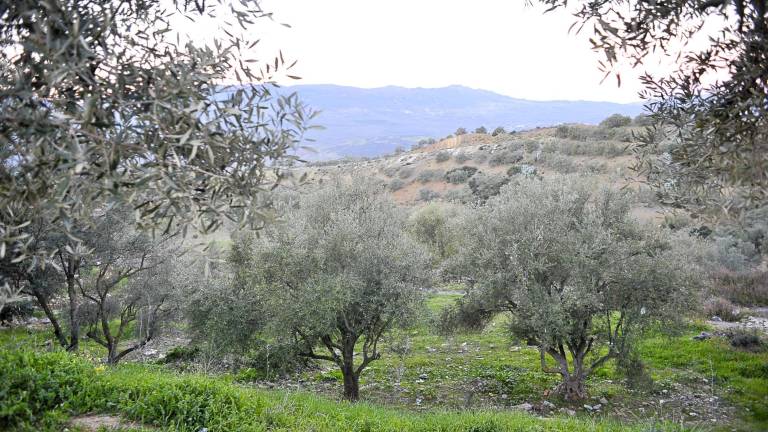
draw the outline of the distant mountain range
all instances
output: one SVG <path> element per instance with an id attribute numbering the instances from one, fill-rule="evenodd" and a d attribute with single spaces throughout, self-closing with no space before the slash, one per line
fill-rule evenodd
<path id="1" fill-rule="evenodd" d="M 613 113 L 635 116 L 643 111 L 640 103 L 628 104 L 585 101 L 533 101 L 513 98 L 488 91 L 458 86 L 439 88 L 407 88 L 391 86 L 369 89 L 332 85 L 302 85 L 281 88 L 285 92 L 297 92 L 302 100 L 315 109 L 322 111 L 315 123 L 325 126 L 325 130 L 313 131 L 311 135 L 316 141 L 310 144 L 318 153 L 305 156 L 309 159 L 331 159 L 347 156 L 378 156 L 392 151 L 398 146 L 409 146 L 424 138 L 440 138 L 455 132 L 459 126 L 471 130 L 484 125 L 489 131 L 501 125 L 508 130 L 521 130 L 564 123 L 580 123 L 595 124 Z"/>

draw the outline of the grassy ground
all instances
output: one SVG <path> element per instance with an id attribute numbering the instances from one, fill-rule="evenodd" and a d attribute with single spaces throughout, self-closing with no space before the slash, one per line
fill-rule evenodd
<path id="1" fill-rule="evenodd" d="M 631 421 L 654 418 L 704 429 L 768 430 L 768 352 L 755 353 L 738 350 L 719 337 L 704 341 L 695 341 L 691 337 L 706 328 L 701 325 L 693 325 L 682 335 L 675 337 L 657 335 L 646 338 L 640 346 L 640 355 L 653 382 L 635 390 L 628 388 L 623 378 L 610 363 L 587 381 L 591 399 L 578 404 L 570 404 L 546 395 L 556 384 L 560 377 L 540 372 L 538 350 L 509 339 L 506 330 L 506 318 L 498 317 L 482 332 L 445 337 L 435 334 L 429 322 L 446 306 L 461 295 L 444 291 L 429 298 L 427 318 L 416 328 L 393 334 L 383 345 L 384 358 L 371 364 L 361 378 L 361 395 L 365 401 L 419 411 L 438 409 L 472 409 L 505 410 L 522 403 L 532 403 L 541 416 L 573 409 L 580 416 L 598 417 L 605 416 Z M 316 370 L 305 371 L 298 377 L 277 383 L 277 387 L 308 390 L 336 398 L 341 392 L 341 373 L 329 363 Z M 588 411 L 583 404 L 593 405 L 602 404 L 599 412 Z M 545 399 L 556 404 L 555 409 L 541 407 Z M 403 346 L 409 346 L 407 355 L 401 355 Z"/>
<path id="2" fill-rule="evenodd" d="M 248 371 L 211 378 L 183 376 L 158 366 L 126 365 L 96 373 L 101 404 L 88 403 L 70 412 L 118 412 L 130 418 L 152 424 L 184 428 L 192 424 L 170 412 L 154 412 L 158 409 L 174 409 L 175 397 L 185 401 L 183 394 L 142 396 L 151 387 L 183 388 L 189 382 L 203 386 L 214 386 L 224 393 L 233 392 L 245 402 L 236 409 L 253 414 L 252 403 L 270 415 L 254 424 L 253 430 L 274 427 L 278 430 L 423 430 L 603 430 L 623 430 L 612 421 L 632 422 L 640 430 L 650 430 L 647 423 L 669 422 L 700 430 L 768 430 L 768 352 L 754 353 L 737 350 L 720 337 L 700 342 L 692 339 L 703 327 L 694 325 L 684 334 L 674 338 L 658 335 L 646 338 L 639 348 L 654 384 L 632 391 L 610 364 L 588 380 L 588 388 L 593 398 L 580 404 L 569 404 L 545 395 L 557 383 L 558 377 L 540 372 L 537 349 L 515 343 L 507 337 L 505 317 L 497 317 L 484 332 L 443 337 L 434 333 L 431 323 L 443 308 L 461 295 L 448 289 L 430 297 L 423 321 L 413 329 L 397 332 L 385 341 L 382 359 L 373 363 L 362 376 L 362 405 L 350 405 L 337 400 L 341 392 L 340 373 L 327 364 L 276 383 L 250 382 Z M 0 343 L 7 352 L 43 347 L 50 336 L 46 331 L 0 330 Z M 89 365 L 103 357 L 103 348 L 85 341 L 81 356 Z M 532 403 L 540 418 L 515 412 L 509 408 L 522 403 Z M 229 421 L 223 413 L 219 431 L 241 417 L 233 414 Z M 597 413 L 586 410 L 582 404 L 603 405 Z M 555 404 L 554 410 L 542 404 L 546 399 Z M 141 396 L 143 409 L 134 407 Z M 261 390 L 253 387 L 268 387 L 277 390 Z M 572 419 L 567 410 L 577 413 Z"/>

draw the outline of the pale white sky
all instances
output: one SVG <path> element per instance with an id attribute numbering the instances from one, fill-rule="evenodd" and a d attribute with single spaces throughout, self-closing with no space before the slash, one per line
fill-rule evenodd
<path id="1" fill-rule="evenodd" d="M 281 48 L 286 58 L 299 60 L 292 73 L 304 78 L 290 83 L 347 85 L 361 87 L 377 87 L 391 85 L 410 87 L 441 87 L 455 84 L 490 90 L 513 97 L 538 100 L 593 100 L 623 102 L 637 102 L 641 86 L 637 79 L 640 71 L 622 70 L 622 87 L 617 87 L 615 78 L 610 77 L 601 84 L 603 75 L 596 66 L 600 56 L 591 50 L 588 40 L 590 33 L 587 29 L 579 36 L 567 31 L 575 19 L 563 10 L 545 14 L 542 6 L 525 7 L 525 0 L 392 0 L 386 1 L 356 0 L 263 0 L 262 7 L 273 13 L 275 22 L 264 20 L 254 28 L 263 42 L 257 46 L 257 56 L 266 60 L 273 57 Z M 199 24 L 193 31 L 199 36 L 207 32 Z M 281 27 L 280 22 L 291 24 L 291 28 Z"/>

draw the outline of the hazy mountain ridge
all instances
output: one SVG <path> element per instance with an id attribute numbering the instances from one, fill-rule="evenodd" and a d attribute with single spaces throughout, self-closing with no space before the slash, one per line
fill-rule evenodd
<path id="1" fill-rule="evenodd" d="M 595 124 L 611 114 L 618 113 L 634 116 L 642 112 L 641 103 L 626 104 L 586 101 L 534 101 L 509 97 L 489 91 L 457 86 L 438 88 L 407 88 L 391 86 L 369 89 L 332 85 L 300 85 L 280 88 L 283 93 L 297 92 L 308 105 L 322 112 L 315 122 L 325 130 L 312 131 L 310 137 L 316 140 L 310 145 L 318 152 L 309 159 L 329 159 L 347 156 L 375 156 L 387 153 L 402 145 L 408 146 L 425 137 L 443 137 L 454 132 L 459 126 L 471 130 L 482 125 L 490 129 L 501 125 L 510 130 L 519 130 L 564 123 L 578 123 Z"/>

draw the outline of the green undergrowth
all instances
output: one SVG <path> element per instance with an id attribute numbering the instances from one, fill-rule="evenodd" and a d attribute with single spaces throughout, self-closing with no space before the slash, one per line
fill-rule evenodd
<path id="1" fill-rule="evenodd" d="M 679 430 L 676 426 L 665 424 L 639 424 L 631 426 L 606 420 L 561 418 L 542 419 L 522 413 L 504 412 L 461 412 L 435 411 L 423 414 L 379 407 L 365 403 L 352 404 L 332 401 L 306 393 L 258 390 L 237 385 L 225 378 L 175 374 L 159 367 L 131 364 L 108 368 L 97 366 L 81 358 L 62 352 L 45 353 L 22 350 L 2 350 L 0 354 L 0 430 L 59 430 L 70 416 L 85 413 L 112 413 L 148 425 L 176 431 L 199 431 L 202 427 L 212 431 L 477 431 L 626 431 Z"/>

